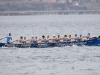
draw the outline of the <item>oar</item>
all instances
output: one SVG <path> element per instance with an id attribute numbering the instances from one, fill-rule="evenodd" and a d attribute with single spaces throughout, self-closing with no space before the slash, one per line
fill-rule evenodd
<path id="1" fill-rule="evenodd" d="M 17 40 L 14 41 L 10 43 L 13 43 L 17 41 Z"/>
<path id="2" fill-rule="evenodd" d="M 1 40 L 7 38 L 5 37 L 3 38 L 0 39 Z"/>
<path id="3" fill-rule="evenodd" d="M 10 42 L 13 43 L 17 41 L 19 40 L 14 40 L 16 41 Z M 25 40 L 28 41 L 30 40 Z"/>

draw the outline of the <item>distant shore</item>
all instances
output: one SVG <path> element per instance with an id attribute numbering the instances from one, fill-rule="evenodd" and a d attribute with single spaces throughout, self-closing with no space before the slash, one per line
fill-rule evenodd
<path id="1" fill-rule="evenodd" d="M 73 10 L 100 10 L 100 3 L 91 2 L 87 2 L 83 3 L 85 2 L 79 3 L 79 5 L 76 5 L 72 3 L 48 3 L 38 2 L 30 1 L 20 0 L 22 1 L 18 0 L 13 1 L 11 0 L 12 1 L 5 0 L 7 1 L 2 0 L 1 2 L 0 0 L 0 12 L 4 12 L 9 11 L 13 12 L 14 11 L 27 11 L 25 12 L 30 11 L 53 11 L 57 10 L 58 11 Z"/>
<path id="2" fill-rule="evenodd" d="M 67 10 L 65 11 L 10 11 L 4 12 L 0 12 L 0 16 L 14 16 L 17 15 L 15 16 L 22 15 L 89 15 L 87 14 L 98 15 L 96 14 L 100 15 L 100 10 Z"/>

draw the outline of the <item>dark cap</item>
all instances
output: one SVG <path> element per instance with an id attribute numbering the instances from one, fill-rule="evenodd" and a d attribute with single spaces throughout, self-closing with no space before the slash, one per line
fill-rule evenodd
<path id="1" fill-rule="evenodd" d="M 44 35 L 41 37 L 46 37 Z"/>
<path id="2" fill-rule="evenodd" d="M 25 36 L 24 38 L 26 38 Z"/>
<path id="3" fill-rule="evenodd" d="M 11 36 L 11 33 L 9 33 L 9 36 Z"/>
<path id="4" fill-rule="evenodd" d="M 37 37 L 38 36 L 34 37 L 37 38 Z"/>
<path id="5" fill-rule="evenodd" d="M 90 33 L 87 34 L 90 35 Z"/>
<path id="6" fill-rule="evenodd" d="M 66 37 L 67 37 L 67 35 L 63 35 Z"/>
<path id="7" fill-rule="evenodd" d="M 20 38 L 23 38 L 21 35 Z"/>
<path id="8" fill-rule="evenodd" d="M 77 36 L 77 34 L 74 35 Z"/>
<path id="9" fill-rule="evenodd" d="M 79 35 L 82 36 L 82 34 Z"/>
<path id="10" fill-rule="evenodd" d="M 60 36 L 59 34 L 58 36 Z"/>

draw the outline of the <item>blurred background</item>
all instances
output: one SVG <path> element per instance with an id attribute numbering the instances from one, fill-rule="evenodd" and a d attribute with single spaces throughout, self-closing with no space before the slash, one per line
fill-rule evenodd
<path id="1" fill-rule="evenodd" d="M 73 12 L 79 11 L 81 10 L 80 14 L 81 13 L 85 11 L 91 12 L 95 11 L 93 12 L 98 13 L 100 14 L 100 0 L 0 0 L 0 15 L 9 15 L 7 14 L 11 15 L 14 13 L 17 13 L 15 14 L 14 15 L 18 14 L 17 15 L 21 13 L 22 15 L 26 13 L 29 15 L 34 14 L 31 12 L 35 11 L 34 15 L 35 13 L 36 15 L 38 10 L 38 12 L 42 11 L 43 12 L 46 11 L 50 11 L 48 12 L 52 11 L 56 11 L 57 13 L 59 10 L 61 14 L 62 12 L 60 11 L 72 11 L 73 9 Z M 68 12 L 66 13 L 64 14 L 66 14 L 70 13 Z M 5 12 L 6 14 L 2 14 Z M 41 13 L 37 13 L 39 14 Z M 11 13 L 8 13 L 9 12 Z"/>

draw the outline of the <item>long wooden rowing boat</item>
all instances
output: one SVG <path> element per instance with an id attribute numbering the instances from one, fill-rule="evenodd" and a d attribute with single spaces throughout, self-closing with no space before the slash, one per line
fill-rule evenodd
<path id="1" fill-rule="evenodd" d="M 4 43 L 0 43 L 0 47 L 11 47 L 24 48 L 44 48 L 53 47 L 57 47 L 70 46 L 74 45 L 81 46 L 85 45 L 86 46 L 100 46 L 100 38 L 95 38 L 85 41 L 80 41 L 80 40 L 72 42 L 65 41 L 63 42 L 58 42 L 48 43 L 50 42 L 36 43 L 37 42 L 30 44 L 10 44 Z"/>

